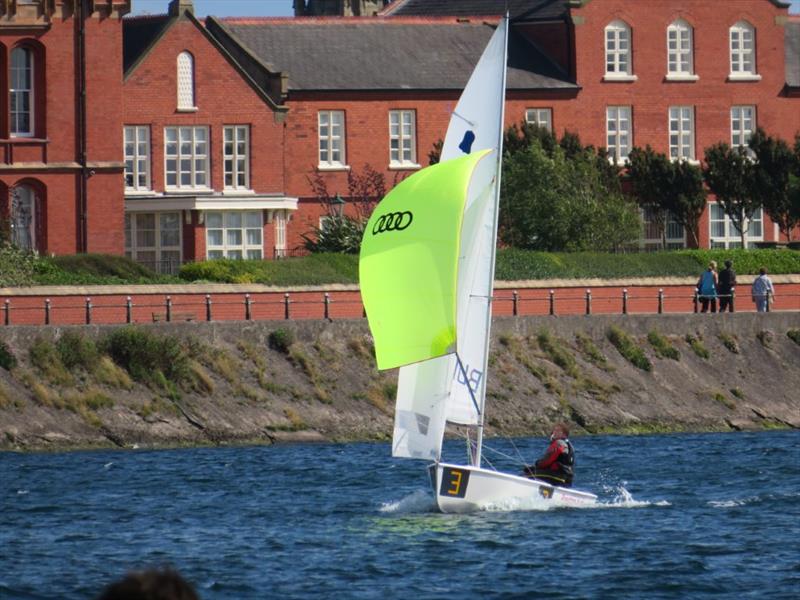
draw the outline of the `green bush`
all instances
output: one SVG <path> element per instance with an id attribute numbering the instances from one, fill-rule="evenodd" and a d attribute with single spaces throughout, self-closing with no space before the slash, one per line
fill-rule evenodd
<path id="1" fill-rule="evenodd" d="M 29 348 L 29 357 L 32 365 L 37 369 L 52 383 L 62 385 L 68 385 L 72 384 L 74 380 L 63 364 L 59 353 L 54 344 L 37 336 Z"/>
<path id="2" fill-rule="evenodd" d="M 735 335 L 730 334 L 723 332 L 718 335 L 720 340 L 723 344 L 731 353 L 738 354 L 740 353 L 740 349 Z"/>
<path id="3" fill-rule="evenodd" d="M 609 340 L 617 349 L 623 357 L 636 367 L 640 369 L 648 372 L 652 370 L 652 364 L 645 354 L 627 334 L 617 326 L 611 326 L 606 333 Z"/>
<path id="4" fill-rule="evenodd" d="M 107 354 L 120 366 L 127 370 L 135 380 L 159 384 L 162 377 L 174 382 L 181 382 L 189 376 L 189 358 L 178 339 L 173 337 L 156 335 L 147 330 L 133 326 L 128 326 L 114 330 L 100 341 L 100 349 Z"/>
<path id="5" fill-rule="evenodd" d="M 699 336 L 695 336 L 691 334 L 687 334 L 685 337 L 685 341 L 688 343 L 696 355 L 706 360 L 710 358 L 710 353 L 705 346 Z"/>
<path id="6" fill-rule="evenodd" d="M 8 371 L 12 370 L 17 364 L 17 359 L 13 354 L 11 350 L 4 341 L 0 340 L 0 367 Z"/>
<path id="7" fill-rule="evenodd" d="M 28 251 L 24 251 L 12 246 L 6 244 L 0 243 L 0 287 L 9 287 L 33 285 L 35 281 L 35 268 L 37 261 L 35 255 Z"/>
<path id="8" fill-rule="evenodd" d="M 284 354 L 288 354 L 291 346 L 295 342 L 295 338 L 293 330 L 284 328 L 280 328 L 271 332 L 268 337 L 268 343 L 271 348 Z"/>
<path id="9" fill-rule="evenodd" d="M 792 329 L 787 332 L 787 336 L 794 342 L 799 345 L 800 345 L 800 330 L 796 329 Z"/>
<path id="10" fill-rule="evenodd" d="M 58 339 L 55 345 L 62 363 L 67 369 L 71 370 L 77 367 L 81 367 L 89 372 L 93 371 L 98 363 L 99 355 L 96 344 L 93 340 L 88 339 L 78 332 L 68 330 Z"/>
<path id="11" fill-rule="evenodd" d="M 648 341 L 654 349 L 657 356 L 661 358 L 668 358 L 676 361 L 680 359 L 680 353 L 671 343 L 668 338 L 657 331 L 654 330 L 649 332 L 648 337 Z"/>
<path id="12" fill-rule="evenodd" d="M 560 340 L 551 336 L 548 331 L 543 330 L 537 335 L 537 340 L 541 348 L 555 364 L 559 366 L 562 370 L 573 378 L 577 378 L 579 375 L 576 362 L 573 356 Z"/>
<path id="13" fill-rule="evenodd" d="M 120 256 L 93 254 L 77 254 L 69 255 L 37 258 L 35 265 L 35 279 L 37 284 L 46 285 L 108 284 L 131 283 L 167 283 L 179 281 L 176 277 L 158 275 L 145 267 L 128 258 Z"/>
<path id="14" fill-rule="evenodd" d="M 356 283 L 358 279 L 358 256 L 351 254 L 321 253 L 303 257 L 264 261 L 217 260 L 186 264 L 181 268 L 180 278 L 190 281 L 211 281 L 229 283 L 257 283 L 271 285 L 318 285 L 330 283 Z"/>

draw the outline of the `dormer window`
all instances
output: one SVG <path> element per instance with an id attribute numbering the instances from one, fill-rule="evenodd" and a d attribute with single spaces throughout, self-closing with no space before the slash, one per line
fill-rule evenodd
<path id="1" fill-rule="evenodd" d="M 196 110 L 195 91 L 194 60 L 191 53 L 185 51 L 178 54 L 177 65 L 177 106 L 178 110 L 186 110 L 191 111 Z"/>
<path id="2" fill-rule="evenodd" d="M 761 78 L 756 74 L 755 50 L 755 30 L 752 25 L 744 21 L 741 21 L 732 26 L 729 31 L 730 53 L 730 72 L 729 79 L 734 80 L 757 80 Z"/>
<path id="3" fill-rule="evenodd" d="M 617 20 L 610 23 L 605 29 L 605 80 L 631 81 L 637 79 L 632 74 L 631 37 L 630 27 L 622 21 Z"/>
<path id="4" fill-rule="evenodd" d="M 693 29 L 685 20 L 678 20 L 669 25 L 667 32 L 667 47 L 668 65 L 667 80 L 685 80 L 692 81 L 699 78 L 694 74 L 693 59 Z"/>

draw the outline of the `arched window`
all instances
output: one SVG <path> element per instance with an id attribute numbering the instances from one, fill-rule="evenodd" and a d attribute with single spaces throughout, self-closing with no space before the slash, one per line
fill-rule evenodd
<path id="1" fill-rule="evenodd" d="M 668 52 L 668 76 L 690 76 L 694 74 L 693 65 L 693 31 L 691 26 L 684 20 L 678 20 L 669 25 L 667 30 Z"/>
<path id="2" fill-rule="evenodd" d="M 191 53 L 185 51 L 178 54 L 177 65 L 177 71 L 178 109 L 193 109 L 196 107 L 195 102 L 194 69 L 194 60 Z"/>
<path id="3" fill-rule="evenodd" d="M 744 21 L 740 21 L 731 27 L 729 31 L 730 35 L 730 73 L 732 77 L 740 76 L 752 76 L 756 74 L 755 55 L 755 30 L 752 25 Z"/>
<path id="4" fill-rule="evenodd" d="M 606 77 L 632 75 L 631 54 L 631 31 L 629 26 L 622 21 L 617 20 L 610 23 L 605 29 L 605 45 Z"/>
<path id="5" fill-rule="evenodd" d="M 34 55 L 31 49 L 24 47 L 17 47 L 12 50 L 10 57 L 9 90 L 9 129 L 12 137 L 30 137 L 34 135 Z"/>
<path id="6" fill-rule="evenodd" d="M 11 234 L 11 242 L 20 249 L 29 250 L 34 250 L 38 249 L 37 241 L 38 215 L 37 196 L 33 187 L 24 184 L 12 187 L 10 193 L 10 205 L 9 218 Z"/>

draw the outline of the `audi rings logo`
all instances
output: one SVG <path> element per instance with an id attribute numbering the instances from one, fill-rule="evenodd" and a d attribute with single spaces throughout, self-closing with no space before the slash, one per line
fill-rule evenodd
<path id="1" fill-rule="evenodd" d="M 372 234 L 375 235 L 385 232 L 392 231 L 402 231 L 409 227 L 413 220 L 413 214 L 409 211 L 393 212 L 382 215 L 375 221 L 372 230 Z"/>

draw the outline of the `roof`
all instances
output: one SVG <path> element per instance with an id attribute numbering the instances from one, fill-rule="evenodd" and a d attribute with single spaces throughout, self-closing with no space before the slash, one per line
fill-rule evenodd
<path id="1" fill-rule="evenodd" d="M 123 26 L 123 72 L 126 73 L 146 52 L 152 43 L 158 38 L 168 25 L 172 17 L 165 15 L 155 16 L 127 17 L 122 20 Z"/>
<path id="2" fill-rule="evenodd" d="M 494 30 L 494 26 L 481 22 L 458 22 L 453 19 L 415 19 L 393 18 L 364 19 L 351 18 L 239 19 L 207 19 L 208 30 L 221 37 L 230 37 L 222 44 L 239 44 L 249 52 L 253 60 L 272 72 L 280 72 L 288 77 L 288 91 L 401 90 L 462 90 Z M 542 52 L 523 37 L 512 32 L 509 44 L 508 89 L 578 90 L 576 86 L 561 69 Z"/>
<path id="3" fill-rule="evenodd" d="M 784 40 L 785 50 L 785 68 L 786 86 L 794 88 L 800 88 L 800 22 L 796 21 L 790 21 L 785 24 L 785 36 Z"/>
<path id="4" fill-rule="evenodd" d="M 390 16 L 450 16 L 501 15 L 505 14 L 507 4 L 511 18 L 515 20 L 560 20 L 566 18 L 569 13 L 568 4 L 570 0 L 507 0 L 471 0 L 395 0 L 380 14 Z"/>

